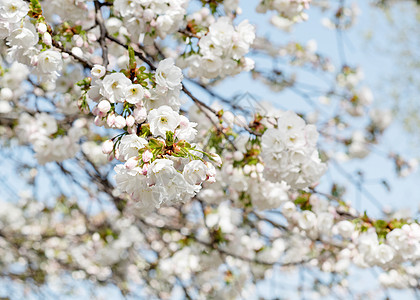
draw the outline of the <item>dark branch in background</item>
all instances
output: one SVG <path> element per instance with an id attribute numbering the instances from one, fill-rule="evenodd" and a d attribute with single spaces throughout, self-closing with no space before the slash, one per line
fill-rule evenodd
<path id="1" fill-rule="evenodd" d="M 56 41 L 53 38 L 52 42 L 53 46 L 57 48 L 63 52 L 68 54 L 78 61 L 86 68 L 87 68 L 91 69 L 93 66 L 93 64 L 89 61 L 79 56 L 74 54 L 70 51 L 66 49 L 65 48 L 61 43 Z"/>
<path id="2" fill-rule="evenodd" d="M 95 9 L 95 21 L 98 26 L 99 26 L 100 30 L 100 34 L 99 43 L 101 47 L 102 51 L 103 64 L 105 68 L 107 68 L 109 60 L 108 59 L 108 49 L 106 43 L 106 36 L 107 32 L 102 14 L 100 3 L 96 0 L 94 1 Z"/>
<path id="3" fill-rule="evenodd" d="M 156 68 L 153 63 L 153 62 L 148 59 L 144 54 L 136 50 L 134 50 L 135 55 L 143 61 L 149 66 L 152 71 L 156 70 Z M 110 33 L 106 33 L 106 38 L 112 41 L 128 50 L 129 46 L 120 41 L 116 38 L 115 38 L 108 34 Z"/>

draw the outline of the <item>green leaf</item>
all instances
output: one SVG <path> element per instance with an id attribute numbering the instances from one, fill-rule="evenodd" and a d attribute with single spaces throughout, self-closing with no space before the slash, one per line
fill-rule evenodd
<path id="1" fill-rule="evenodd" d="M 167 131 L 166 134 L 166 138 L 167 144 L 168 146 L 172 146 L 174 142 L 174 133 L 170 131 Z"/>
<path id="2" fill-rule="evenodd" d="M 374 225 L 375 228 L 380 229 L 386 228 L 388 225 L 388 223 L 386 221 L 382 220 L 378 220 L 376 221 L 375 221 L 373 225 Z"/>
<path id="3" fill-rule="evenodd" d="M 132 70 L 136 69 L 136 62 L 134 50 L 131 46 L 128 47 L 129 59 L 129 69 Z"/>

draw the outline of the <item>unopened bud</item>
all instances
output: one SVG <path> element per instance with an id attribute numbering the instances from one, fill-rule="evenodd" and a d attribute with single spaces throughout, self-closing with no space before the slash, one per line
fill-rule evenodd
<path id="1" fill-rule="evenodd" d="M 153 158 L 153 155 L 151 151 L 149 150 L 145 150 L 147 151 L 143 152 L 142 157 L 143 162 L 147 163 L 148 162 Z"/>
<path id="2" fill-rule="evenodd" d="M 119 129 L 123 129 L 126 125 L 126 121 L 124 117 L 120 116 L 117 116 L 115 119 L 115 121 L 114 126 Z"/>
<path id="3" fill-rule="evenodd" d="M 114 145 L 114 144 L 112 140 L 107 140 L 102 143 L 102 152 L 105 154 L 109 154 L 113 151 Z"/>
<path id="4" fill-rule="evenodd" d="M 43 34 L 47 32 L 47 27 L 45 23 L 38 23 L 36 26 L 37 29 L 40 34 Z"/>
<path id="5" fill-rule="evenodd" d="M 97 106 L 99 111 L 103 113 L 107 113 L 111 108 L 111 106 L 110 102 L 106 100 L 103 100 L 99 102 L 98 106 Z"/>
<path id="6" fill-rule="evenodd" d="M 126 123 L 128 127 L 132 127 L 134 125 L 135 121 L 134 117 L 131 115 L 130 115 L 126 117 Z"/>
<path id="7" fill-rule="evenodd" d="M 51 35 L 47 32 L 45 32 L 42 37 L 43 43 L 47 45 L 47 46 L 51 46 L 52 44 L 52 40 Z"/>

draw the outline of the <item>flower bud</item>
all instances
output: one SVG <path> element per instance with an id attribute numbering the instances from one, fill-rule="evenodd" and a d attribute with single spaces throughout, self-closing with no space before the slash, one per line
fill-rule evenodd
<path id="1" fill-rule="evenodd" d="M 222 161 L 219 155 L 214 153 L 209 154 L 211 155 L 212 159 L 216 164 L 217 166 L 221 166 L 222 165 Z"/>
<path id="2" fill-rule="evenodd" d="M 41 34 L 43 34 L 47 32 L 47 27 L 45 23 L 39 23 L 36 25 L 37 31 Z"/>
<path id="3" fill-rule="evenodd" d="M 137 123 L 141 123 L 146 120 L 147 116 L 147 112 L 145 108 L 143 106 L 142 108 L 138 108 L 134 109 L 133 114 L 133 116 L 137 122 Z"/>
<path id="4" fill-rule="evenodd" d="M 127 169 L 131 169 L 135 168 L 138 164 L 138 157 L 132 157 L 130 158 L 129 158 L 125 164 L 125 166 Z"/>
<path id="5" fill-rule="evenodd" d="M 245 175 L 249 175 L 250 174 L 252 170 L 251 166 L 247 164 L 247 166 L 246 164 L 243 168 L 243 171 Z"/>
<path id="6" fill-rule="evenodd" d="M 103 100 L 99 102 L 98 106 L 97 106 L 100 112 L 105 113 L 109 112 L 110 108 L 111 110 L 111 105 L 109 101 L 105 100 Z"/>
<path id="7" fill-rule="evenodd" d="M 2 88 L 0 92 L 0 99 L 6 101 L 10 101 L 13 97 L 13 91 L 9 88 Z"/>
<path id="8" fill-rule="evenodd" d="M 80 48 L 81 47 L 83 46 L 83 42 L 84 42 L 82 37 L 78 35 L 74 35 L 73 38 L 74 41 L 76 46 Z"/>
<path id="9" fill-rule="evenodd" d="M 128 127 L 132 127 L 134 125 L 135 121 L 134 117 L 131 115 L 130 115 L 126 117 L 126 123 Z"/>
<path id="10" fill-rule="evenodd" d="M 105 154 L 109 154 L 113 151 L 114 145 L 114 144 L 112 140 L 107 140 L 102 143 L 102 152 Z"/>
<path id="11" fill-rule="evenodd" d="M 146 176 L 148 172 L 149 164 L 145 163 L 143 166 L 142 170 L 142 174 Z"/>
<path id="12" fill-rule="evenodd" d="M 106 121 L 108 126 L 111 127 L 115 124 L 116 118 L 114 113 L 112 113 L 107 116 L 107 121 Z"/>
<path id="13" fill-rule="evenodd" d="M 73 47 L 71 50 L 71 53 L 76 56 L 81 57 L 83 57 L 83 52 L 81 48 L 77 47 Z"/>
<path id="14" fill-rule="evenodd" d="M 99 127 L 104 125 L 104 123 L 101 116 L 96 116 L 94 120 L 94 124 L 97 126 L 99 126 Z"/>
<path id="15" fill-rule="evenodd" d="M 45 32 L 42 37 L 43 43 L 44 43 L 48 46 L 51 46 L 52 44 L 52 40 L 51 35 L 47 32 Z"/>
<path id="16" fill-rule="evenodd" d="M 242 161 L 244 157 L 243 153 L 240 151 L 235 151 L 233 155 L 233 159 L 236 161 Z"/>
<path id="17" fill-rule="evenodd" d="M 145 150 L 147 151 L 143 152 L 142 157 L 143 162 L 147 163 L 148 162 L 153 158 L 153 155 L 151 151 L 149 150 Z"/>
<path id="18" fill-rule="evenodd" d="M 127 125 L 126 122 L 125 118 L 121 116 L 117 116 L 115 119 L 115 121 L 114 126 L 119 129 L 122 129 Z"/>

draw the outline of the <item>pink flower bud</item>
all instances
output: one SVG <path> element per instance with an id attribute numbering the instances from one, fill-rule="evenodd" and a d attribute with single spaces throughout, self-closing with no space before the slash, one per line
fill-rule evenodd
<path id="1" fill-rule="evenodd" d="M 125 118 L 119 115 L 119 116 L 116 117 L 115 120 L 114 126 L 119 129 L 123 129 L 126 125 L 126 121 Z"/>
<path id="2" fill-rule="evenodd" d="M 45 32 L 42 37 L 43 42 L 48 46 L 51 46 L 52 44 L 52 40 L 51 35 L 47 32 Z"/>
<path id="3" fill-rule="evenodd" d="M 143 152 L 142 157 L 143 162 L 147 163 L 148 162 L 153 158 L 153 155 L 151 151 L 149 150 L 145 150 L 147 151 Z"/>
<path id="4" fill-rule="evenodd" d="M 71 53 L 76 56 L 81 57 L 83 57 L 83 52 L 81 48 L 77 47 L 73 47 L 71 50 Z"/>
<path id="5" fill-rule="evenodd" d="M 113 151 L 114 145 L 114 144 L 112 140 L 107 140 L 102 143 L 102 152 L 105 154 L 109 154 Z"/>
<path id="6" fill-rule="evenodd" d="M 145 163 L 143 166 L 142 170 L 142 174 L 146 176 L 148 172 L 149 164 Z"/>
<path id="7" fill-rule="evenodd" d="M 80 48 L 81 47 L 83 46 L 83 39 L 82 37 L 78 35 L 74 35 L 73 38 L 74 42 L 75 40 L 75 45 Z"/>
<path id="8" fill-rule="evenodd" d="M 138 157 L 132 157 L 130 158 L 129 158 L 125 164 L 125 166 L 127 169 L 131 169 L 135 168 L 138 164 Z"/>
<path id="9" fill-rule="evenodd" d="M 219 155 L 214 153 L 209 154 L 211 155 L 212 159 L 216 164 L 217 166 L 221 166 L 222 165 L 222 161 Z"/>
<path id="10" fill-rule="evenodd" d="M 39 23 L 36 25 L 37 31 L 41 34 L 45 34 L 43 33 L 47 32 L 47 27 L 45 23 Z"/>
<path id="11" fill-rule="evenodd" d="M 127 127 L 127 131 L 129 134 L 133 134 L 136 133 L 137 129 L 137 127 L 135 126 L 131 126 L 133 127 Z"/>
<path id="12" fill-rule="evenodd" d="M 105 100 L 101 100 L 97 106 L 100 112 L 105 113 L 106 113 L 111 109 L 111 105 L 109 101 Z"/>
<path id="13" fill-rule="evenodd" d="M 90 33 L 87 34 L 87 39 L 91 42 L 95 42 L 97 39 L 95 35 L 96 34 Z"/>
<path id="14" fill-rule="evenodd" d="M 97 126 L 99 126 L 99 127 L 104 125 L 104 123 L 101 116 L 96 116 L 94 120 L 94 124 Z"/>
<path id="15" fill-rule="evenodd" d="M 92 110 L 92 114 L 96 116 L 100 115 L 100 111 L 98 107 L 99 106 L 95 106 Z"/>
<path id="16" fill-rule="evenodd" d="M 133 116 L 137 122 L 137 123 L 141 123 L 146 120 L 147 116 L 147 112 L 145 108 L 143 106 L 142 108 L 138 108 L 134 109 L 133 114 Z"/>
<path id="17" fill-rule="evenodd" d="M 134 125 L 135 121 L 134 117 L 131 115 L 130 115 L 126 117 L 126 123 L 128 127 L 132 127 Z"/>
<path id="18" fill-rule="evenodd" d="M 107 116 L 107 121 L 106 121 L 108 126 L 111 127 L 115 124 L 115 119 L 116 121 L 115 114 L 112 113 Z"/>
<path id="19" fill-rule="evenodd" d="M 118 161 L 119 159 L 120 153 L 118 147 L 117 147 L 114 152 L 115 157 Z"/>

